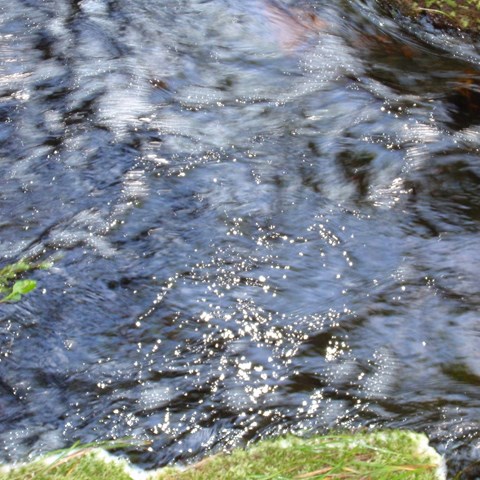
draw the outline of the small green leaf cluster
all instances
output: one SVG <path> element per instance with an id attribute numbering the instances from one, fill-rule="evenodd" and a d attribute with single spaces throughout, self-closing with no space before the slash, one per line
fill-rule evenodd
<path id="1" fill-rule="evenodd" d="M 26 260 L 21 260 L 17 262 L 7 265 L 0 270 L 0 295 L 2 296 L 0 299 L 0 303 L 13 302 L 19 301 L 23 296 L 36 288 L 36 281 L 31 279 L 21 279 L 20 277 L 27 272 L 39 269 L 49 268 L 51 264 L 45 263 L 33 263 Z"/>

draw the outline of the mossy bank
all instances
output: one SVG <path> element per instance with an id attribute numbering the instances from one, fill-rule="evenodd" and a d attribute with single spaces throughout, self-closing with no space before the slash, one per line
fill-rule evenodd
<path id="1" fill-rule="evenodd" d="M 461 31 L 473 34 L 480 34 L 480 1 L 476 0 L 378 0 L 383 7 L 389 9 L 395 9 L 399 11 L 404 15 L 408 16 L 416 20 L 426 17 L 437 27 L 442 28 L 457 29 Z"/>
<path id="2" fill-rule="evenodd" d="M 352 435 L 332 435 L 301 438 L 290 436 L 259 442 L 246 449 L 238 449 L 229 454 L 214 455 L 188 467 L 172 467 L 146 472 L 131 467 L 125 460 L 117 459 L 100 449 L 83 448 L 48 456 L 23 466 L 4 466 L 0 472 L 0 480 L 21 480 L 25 479 L 48 480 L 132 480 L 243 480 L 332 479 L 336 478 L 356 480 L 362 479 L 383 480 L 410 479 L 424 480 L 445 479 L 444 460 L 428 443 L 428 439 L 424 435 L 405 431 L 385 431 L 373 433 L 359 433 Z"/>

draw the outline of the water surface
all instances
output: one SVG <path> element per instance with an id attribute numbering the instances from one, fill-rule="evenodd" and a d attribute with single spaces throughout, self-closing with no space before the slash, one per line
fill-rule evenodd
<path id="1" fill-rule="evenodd" d="M 455 471 L 478 458 L 480 395 L 479 312 L 480 184 L 477 50 L 472 41 L 389 17 L 373 2 L 311 1 L 300 8 L 317 14 L 327 27 L 302 33 L 267 10 L 262 0 L 135 0 L 8 0 L 0 0 L 0 225 L 0 254 L 5 263 L 24 257 L 56 260 L 53 269 L 34 273 L 40 287 L 20 303 L 2 306 L 0 313 L 0 440 L 2 461 L 16 460 L 74 443 L 131 436 L 152 441 L 151 448 L 129 453 L 132 459 L 148 469 L 175 461 L 191 461 L 213 451 L 284 432 L 316 431 L 339 427 L 403 427 L 427 433 Z"/>

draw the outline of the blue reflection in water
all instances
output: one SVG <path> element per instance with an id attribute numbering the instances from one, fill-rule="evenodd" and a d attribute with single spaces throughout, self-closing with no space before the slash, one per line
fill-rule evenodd
<path id="1" fill-rule="evenodd" d="M 437 447 L 446 451 L 454 469 L 473 458 L 478 439 L 478 275 L 478 132 L 474 103 L 465 111 L 464 91 L 476 89 L 475 56 L 468 45 L 438 32 L 415 35 L 367 2 L 355 8 L 342 0 L 328 5 L 313 1 L 301 8 L 258 0 L 240 3 L 231 0 L 138 2 L 96 0 L 29 2 L 0 2 L 0 92 L 1 254 L 6 262 L 24 256 L 55 259 L 54 269 L 35 273 L 41 288 L 21 303 L 1 308 L 0 433 L 4 461 L 71 444 L 130 435 L 154 441 L 150 450 L 132 453 L 132 459 L 148 467 L 194 458 L 259 437 L 290 431 L 362 426 L 406 427 L 430 433 Z"/>

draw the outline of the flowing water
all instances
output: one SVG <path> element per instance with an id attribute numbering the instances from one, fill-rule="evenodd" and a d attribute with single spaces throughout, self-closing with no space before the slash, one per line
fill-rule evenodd
<path id="1" fill-rule="evenodd" d="M 55 260 L 52 269 L 33 273 L 40 287 L 21 302 L 0 307 L 0 460 L 16 460 L 74 443 L 128 436 L 152 441 L 151 447 L 130 452 L 132 460 L 147 468 L 198 459 L 210 452 L 280 433 L 355 427 L 402 427 L 427 433 L 454 472 L 480 457 L 480 281 L 480 187 L 479 55 L 472 40 L 435 31 L 426 23 L 419 26 L 387 15 L 374 1 L 313 0 L 300 6 L 253 0 L 0 0 L 0 254 L 5 264 L 23 257 Z"/>

